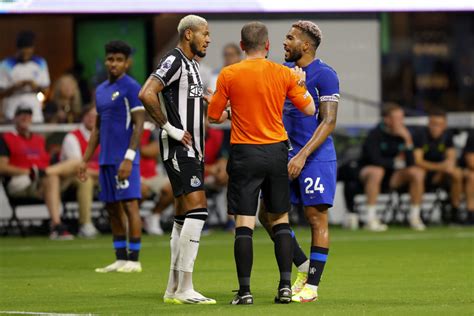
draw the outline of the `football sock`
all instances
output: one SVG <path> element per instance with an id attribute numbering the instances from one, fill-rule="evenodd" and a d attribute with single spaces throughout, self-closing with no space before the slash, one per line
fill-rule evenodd
<path id="1" fill-rule="evenodd" d="M 253 261 L 253 230 L 248 227 L 243 226 L 236 228 L 234 246 L 234 256 L 236 265 L 239 284 L 239 295 L 242 295 L 246 292 L 250 292 L 250 279 Z"/>
<path id="2" fill-rule="evenodd" d="M 376 205 L 367 205 L 367 223 L 377 219 Z"/>
<path id="3" fill-rule="evenodd" d="M 325 264 L 327 260 L 328 254 L 329 249 L 327 248 L 313 246 L 311 247 L 310 264 L 308 277 L 307 284 L 315 286 L 319 285 L 324 268 Z"/>
<path id="4" fill-rule="evenodd" d="M 420 212 L 421 210 L 420 205 L 415 205 L 413 203 L 410 207 L 410 215 L 409 215 L 411 219 L 416 219 L 420 218 Z"/>
<path id="5" fill-rule="evenodd" d="M 138 261 L 139 257 L 139 253 L 141 248 L 141 238 L 137 238 L 131 237 L 129 239 L 129 250 L 128 259 L 131 261 Z"/>
<path id="6" fill-rule="evenodd" d="M 280 279 L 279 288 L 291 286 L 291 273 L 293 254 L 293 239 L 291 235 L 291 231 L 290 227 L 288 223 L 281 223 L 283 224 L 278 224 L 272 227 L 275 242 L 274 243 L 274 247 L 275 255 L 278 265 L 280 273 Z"/>
<path id="7" fill-rule="evenodd" d="M 296 238 L 295 234 L 293 230 L 291 230 L 291 234 L 293 243 L 293 262 L 298 269 L 299 272 L 307 272 L 309 267 L 309 261 L 305 254 L 301 248 Z"/>
<path id="8" fill-rule="evenodd" d="M 203 208 L 190 210 L 186 215 L 182 228 L 178 244 L 179 244 L 179 256 L 178 263 L 179 277 L 178 292 L 183 292 L 190 289 L 193 289 L 192 278 L 192 274 L 195 260 L 198 252 L 201 232 L 208 215 L 207 209 Z"/>
<path id="9" fill-rule="evenodd" d="M 184 223 L 185 217 L 184 215 L 178 215 L 174 217 L 174 222 L 171 234 L 170 241 L 170 249 L 171 255 L 170 266 L 170 270 L 167 288 L 166 291 L 169 293 L 175 293 L 178 285 L 179 275 L 178 265 L 179 253 L 179 244 L 180 234 Z"/>
<path id="10" fill-rule="evenodd" d="M 116 260 L 128 260 L 127 250 L 127 246 L 126 237 L 124 236 L 115 236 L 114 234 L 113 239 L 113 245 L 115 250 Z"/>

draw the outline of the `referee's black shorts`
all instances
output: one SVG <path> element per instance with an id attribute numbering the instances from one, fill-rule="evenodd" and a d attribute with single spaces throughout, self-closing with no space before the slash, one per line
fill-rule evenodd
<path id="1" fill-rule="evenodd" d="M 188 194 L 196 191 L 200 191 L 204 190 L 204 166 L 203 162 L 197 159 L 189 157 L 177 157 L 175 158 L 171 158 L 165 161 L 164 164 L 166 170 L 172 187 L 174 196 L 178 197 L 184 194 Z"/>
<path id="2" fill-rule="evenodd" d="M 228 210 L 229 214 L 239 215 L 256 216 L 260 190 L 262 191 L 264 202 L 269 213 L 284 213 L 290 210 L 289 185 L 287 166 L 288 160 L 288 150 L 285 142 L 280 143 L 260 145 L 246 144 L 234 144 L 231 148 L 231 155 L 227 167 L 227 171 L 229 175 L 228 194 Z"/>

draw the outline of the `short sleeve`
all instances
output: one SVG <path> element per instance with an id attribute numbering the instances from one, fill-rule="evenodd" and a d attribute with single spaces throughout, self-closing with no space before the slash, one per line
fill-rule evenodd
<path id="1" fill-rule="evenodd" d="M 131 113 L 132 112 L 139 110 L 145 110 L 145 109 L 140 100 L 138 96 L 141 88 L 139 84 L 135 82 L 132 82 L 129 87 L 127 91 L 127 97 L 129 104 Z"/>
<path id="2" fill-rule="evenodd" d="M 290 69 L 285 67 L 286 71 L 289 72 L 287 79 L 289 81 L 288 84 L 287 96 L 289 100 L 293 103 L 293 105 L 299 109 L 303 109 L 311 103 L 311 96 L 307 90 L 303 87 L 297 84 L 298 80 L 297 76 L 292 73 Z"/>
<path id="3" fill-rule="evenodd" d="M 445 142 L 446 148 L 453 148 L 454 146 L 453 135 L 451 131 L 446 131 L 446 144 Z"/>
<path id="4" fill-rule="evenodd" d="M 3 60 L 0 64 L 0 89 L 6 89 L 12 86 L 13 83 L 12 82 L 9 72 L 9 68 L 7 60 Z"/>
<path id="5" fill-rule="evenodd" d="M 170 54 L 164 57 L 163 57 L 159 64 L 157 68 L 151 75 L 157 78 L 162 82 L 164 86 L 168 86 L 172 83 L 178 79 L 181 73 L 181 68 L 182 66 L 181 59 L 176 56 L 172 54 Z"/>
<path id="6" fill-rule="evenodd" d="M 339 88 L 339 80 L 336 73 L 330 69 L 326 69 L 320 76 L 317 81 L 316 86 L 318 93 L 320 102 L 338 102 L 340 97 Z"/>
<path id="7" fill-rule="evenodd" d="M 10 152 L 6 143 L 3 137 L 0 137 L 0 156 L 10 156 Z"/>
<path id="8" fill-rule="evenodd" d="M 40 67 L 39 75 L 38 76 L 37 81 L 36 83 L 42 88 L 46 88 L 50 86 L 50 79 L 48 66 L 46 60 L 42 58 L 40 58 L 38 63 Z"/>
<path id="9" fill-rule="evenodd" d="M 221 116 L 227 104 L 229 97 L 225 76 L 224 69 L 219 75 L 217 80 L 215 93 L 212 98 L 208 108 L 208 116 L 213 119 L 218 120 Z"/>

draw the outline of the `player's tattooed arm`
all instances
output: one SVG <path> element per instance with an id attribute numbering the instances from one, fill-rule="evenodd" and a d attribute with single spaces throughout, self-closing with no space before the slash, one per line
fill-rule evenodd
<path id="1" fill-rule="evenodd" d="M 162 82 L 154 76 L 150 76 L 145 83 L 139 93 L 139 98 L 142 102 L 145 108 L 152 118 L 156 121 L 159 126 L 165 125 L 168 121 L 161 109 L 161 105 L 158 96 L 159 93 L 163 90 L 164 86 Z"/>
<path id="2" fill-rule="evenodd" d="M 192 146 L 192 138 L 191 134 L 187 131 L 179 129 L 173 126 L 168 122 L 167 118 L 161 109 L 161 105 L 159 100 L 158 95 L 164 88 L 163 82 L 159 79 L 151 75 L 147 80 L 142 88 L 139 93 L 139 98 L 142 102 L 145 108 L 152 118 L 162 129 L 166 131 L 169 136 L 170 137 L 181 142 L 183 144 L 187 146 Z"/>
<path id="3" fill-rule="evenodd" d="M 300 152 L 291 159 L 288 165 L 288 172 L 291 179 L 298 177 L 305 164 L 307 157 L 313 153 L 329 136 L 334 130 L 336 125 L 338 102 L 332 101 L 324 101 L 320 103 L 319 110 L 319 116 L 320 124 L 313 134 L 311 138 L 300 151 Z"/>

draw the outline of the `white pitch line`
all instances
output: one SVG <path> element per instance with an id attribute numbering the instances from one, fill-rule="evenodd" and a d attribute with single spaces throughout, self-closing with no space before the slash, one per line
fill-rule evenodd
<path id="1" fill-rule="evenodd" d="M 64 313 L 60 313 L 40 312 L 34 312 L 16 311 L 0 311 L 0 314 L 22 315 L 41 315 L 60 316 L 93 316 L 96 314 L 87 313 L 89 314 L 78 314 Z"/>
<path id="2" fill-rule="evenodd" d="M 387 235 L 384 233 L 374 233 L 371 235 L 359 236 L 355 235 L 351 236 L 342 236 L 330 238 L 332 242 L 369 242 L 392 241 L 426 240 L 467 239 L 474 238 L 474 232 L 458 232 L 453 234 L 445 235 L 425 233 L 419 232 L 421 233 L 409 233 L 397 235 Z M 18 252 L 41 251 L 49 250 L 56 251 L 74 251 L 100 249 L 108 249 L 112 250 L 112 244 L 84 244 L 78 245 L 73 242 L 64 241 L 64 243 L 50 244 L 39 247 L 37 245 L 33 246 L 17 246 L 1 247 L 0 252 Z M 213 246 L 226 245 L 234 241 L 218 240 L 209 240 L 205 237 L 202 241 L 202 246 Z M 142 243 L 142 248 L 167 247 L 169 246 L 169 240 L 162 240 L 162 241 Z M 273 242 L 268 238 L 261 239 L 254 239 L 254 244 L 269 244 Z M 310 238 L 301 238 L 300 241 L 306 242 L 310 241 Z"/>

